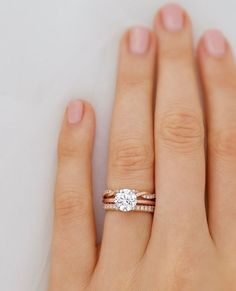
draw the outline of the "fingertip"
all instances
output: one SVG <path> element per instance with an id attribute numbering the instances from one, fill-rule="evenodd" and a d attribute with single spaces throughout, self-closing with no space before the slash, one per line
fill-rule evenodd
<path id="1" fill-rule="evenodd" d="M 197 49 L 198 54 L 200 58 L 208 57 L 209 58 L 217 60 L 221 60 L 230 55 L 232 56 L 232 52 L 230 44 L 225 36 L 222 31 L 221 31 L 217 29 L 210 29 L 206 31 L 205 31 L 201 37 L 198 44 Z"/>
<path id="2" fill-rule="evenodd" d="M 79 123 L 82 120 L 84 112 L 84 103 L 80 100 L 72 100 L 68 103 L 67 110 L 67 120 L 69 125 L 75 125 Z"/>
<path id="3" fill-rule="evenodd" d="M 82 99 L 74 99 L 70 101 L 69 100 L 66 110 L 63 124 L 63 128 L 65 128 L 69 131 L 73 132 L 74 131 L 82 132 L 83 131 L 88 131 L 90 132 L 95 126 L 95 113 L 93 107 L 89 102 Z"/>
<path id="4" fill-rule="evenodd" d="M 157 12 L 154 18 L 154 28 L 157 30 L 161 30 L 166 32 L 177 33 L 185 30 L 186 29 L 191 29 L 192 26 L 190 17 L 184 8 L 178 4 L 174 3 L 170 3 L 161 7 Z"/>
<path id="5" fill-rule="evenodd" d="M 138 26 L 133 26 L 129 28 L 126 30 L 121 38 L 120 43 L 120 51 L 121 57 L 127 56 L 141 59 L 154 54 L 154 52 L 156 45 L 156 36 L 154 32 L 154 31 L 147 27 L 142 25 L 136 25 Z"/>
<path id="6" fill-rule="evenodd" d="M 81 152 L 87 152 L 89 157 L 93 144 L 94 135 L 95 127 L 95 116 L 94 111 L 92 105 L 88 102 L 81 99 L 76 99 L 70 101 L 67 106 L 65 114 L 63 123 L 61 129 L 58 144 L 58 155 L 60 159 L 60 157 L 69 156 L 73 157 L 76 156 L 81 156 Z"/>

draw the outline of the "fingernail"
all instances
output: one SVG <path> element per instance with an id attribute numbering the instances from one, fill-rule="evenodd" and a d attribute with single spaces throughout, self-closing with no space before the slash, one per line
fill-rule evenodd
<path id="1" fill-rule="evenodd" d="M 148 29 L 141 27 L 136 27 L 131 29 L 129 37 L 129 47 L 131 52 L 135 54 L 140 54 L 140 55 L 144 54 L 148 51 L 150 43 L 150 33 Z"/>
<path id="2" fill-rule="evenodd" d="M 71 101 L 68 105 L 67 111 L 68 123 L 71 124 L 76 124 L 80 122 L 82 118 L 83 114 L 83 103 L 79 100 L 73 100 L 75 101 Z"/>
<path id="3" fill-rule="evenodd" d="M 221 32 L 217 30 L 212 30 L 207 32 L 206 32 L 204 36 L 204 41 L 205 47 L 208 53 L 213 56 L 218 57 L 220 57 L 224 55 L 226 50 L 226 45 L 225 38 Z"/>
<path id="4" fill-rule="evenodd" d="M 184 16 L 182 8 L 179 5 L 175 4 L 168 4 L 162 8 L 162 13 L 161 11 L 163 25 L 165 29 L 171 32 L 175 32 L 180 30 L 183 29 L 184 23 Z"/>

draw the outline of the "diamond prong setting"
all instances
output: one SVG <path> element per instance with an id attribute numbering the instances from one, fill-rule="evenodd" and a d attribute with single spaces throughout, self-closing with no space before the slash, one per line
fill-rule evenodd
<path id="1" fill-rule="evenodd" d="M 127 212 L 131 211 L 135 209 L 137 202 L 136 190 L 126 189 L 121 189 L 116 192 L 114 202 L 117 209 L 123 212 Z"/>

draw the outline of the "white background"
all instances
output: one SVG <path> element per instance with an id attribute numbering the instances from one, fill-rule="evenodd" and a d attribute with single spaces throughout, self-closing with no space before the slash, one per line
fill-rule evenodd
<path id="1" fill-rule="evenodd" d="M 9 291 L 44 291 L 46 287 L 51 236 L 52 216 L 52 199 L 56 160 L 56 145 L 59 128 L 65 106 L 70 98 L 79 97 L 86 98 L 94 105 L 97 115 L 97 135 L 94 161 L 95 171 L 94 175 L 96 212 L 98 219 L 98 229 L 101 234 L 103 212 L 100 200 L 100 195 L 105 186 L 105 174 L 107 139 L 115 81 L 115 72 L 118 40 L 122 32 L 131 25 L 138 24 L 151 25 L 155 11 L 166 1 L 146 0 L 0 0 L 0 199 L 0 290 Z M 236 2 L 232 0 L 185 0 L 177 2 L 184 5 L 192 17 L 194 24 L 195 42 L 205 29 L 215 27 L 222 29 L 231 41 L 232 45 L 236 48 Z"/>

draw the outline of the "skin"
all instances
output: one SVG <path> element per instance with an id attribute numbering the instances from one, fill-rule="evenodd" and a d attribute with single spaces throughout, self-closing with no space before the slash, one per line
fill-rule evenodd
<path id="1" fill-rule="evenodd" d="M 107 187 L 112 189 L 128 187 L 158 193 L 158 199 L 155 214 L 145 213 L 107 211 L 105 215 L 104 231 L 101 245 L 97 246 L 92 200 L 91 161 L 95 123 L 94 113 L 91 105 L 84 101 L 83 118 L 77 125 L 69 125 L 66 111 L 59 140 L 58 155 L 58 167 L 55 191 L 55 214 L 49 291 L 168 291 L 209 291 L 236 290 L 236 230 L 235 226 L 236 210 L 236 113 L 236 69 L 230 46 L 227 41 L 225 54 L 220 59 L 207 54 L 203 38 L 199 42 L 195 58 L 192 46 L 192 30 L 189 16 L 184 12 L 185 22 L 182 32 L 167 32 L 161 23 L 159 11 L 155 17 L 154 28 L 150 30 L 151 38 L 149 51 L 143 56 L 133 55 L 128 48 L 129 30 L 125 33 L 121 40 L 116 93 L 110 135 Z M 204 92 L 202 101 L 200 87 Z"/>

